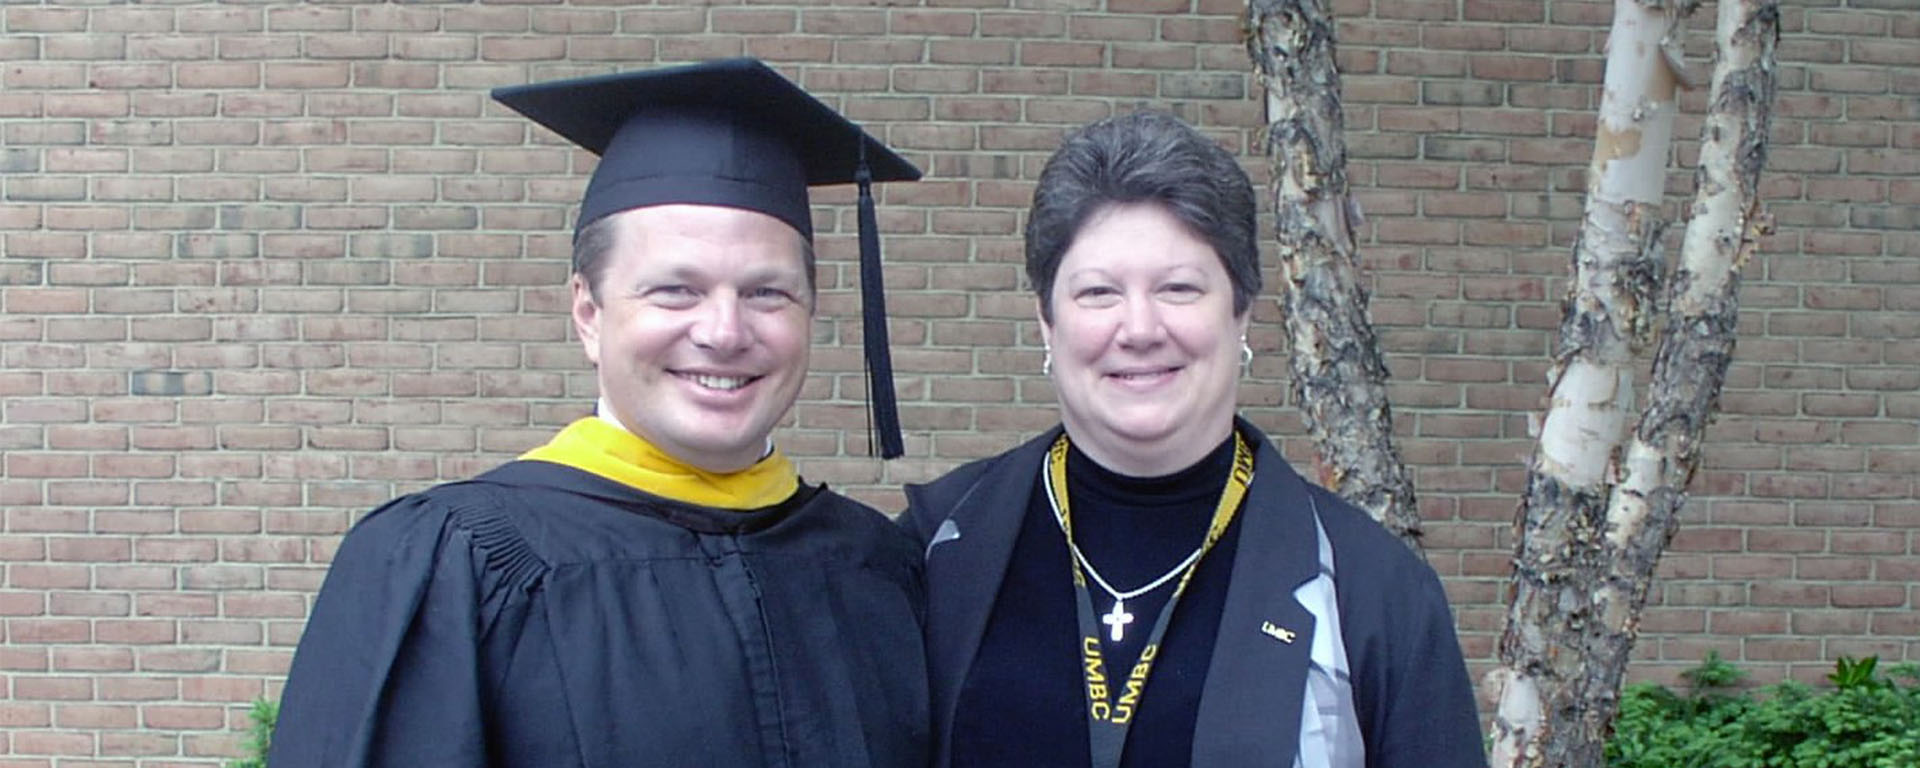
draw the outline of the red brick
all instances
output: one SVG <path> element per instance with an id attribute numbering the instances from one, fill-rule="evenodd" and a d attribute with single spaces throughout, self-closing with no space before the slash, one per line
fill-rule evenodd
<path id="1" fill-rule="evenodd" d="M 1152 95 L 1156 89 L 1156 79 L 1152 75 L 1101 71 L 1080 71 L 1072 73 L 1072 91 L 1077 94 L 1117 97 L 1140 97 Z"/>
<path id="2" fill-rule="evenodd" d="M 137 724 L 137 709 L 131 706 L 113 705 L 67 704 L 54 707 L 56 727 L 79 730 L 84 729 L 115 730 L 132 728 Z"/>
<path id="3" fill-rule="evenodd" d="M 240 702 L 248 701 L 261 695 L 262 689 L 258 679 L 210 677 L 186 677 L 181 680 L 181 690 L 182 698 L 188 701 L 207 701 Z"/>
<path id="4" fill-rule="evenodd" d="M 103 677 L 98 680 L 99 699 L 111 701 L 151 701 L 177 698 L 179 689 L 178 680 L 171 678 L 147 677 Z"/>
<path id="5" fill-rule="evenodd" d="M 714 8 L 709 13 L 709 22 L 712 32 L 727 34 L 775 34 L 793 32 L 797 23 L 797 13 L 789 10 L 749 8 Z"/>
<path id="6" fill-rule="evenodd" d="M 141 616 L 153 616 L 170 618 L 214 615 L 217 610 L 217 603 L 214 597 L 210 595 L 149 593 L 136 596 L 135 613 Z"/>
<path id="7" fill-rule="evenodd" d="M 893 10 L 889 13 L 889 28 L 893 35 L 967 36 L 974 34 L 978 18 L 976 14 L 960 11 L 921 11 Z"/>
<path id="8" fill-rule="evenodd" d="M 1462 19 L 1470 21 L 1510 22 L 1526 22 L 1537 23 L 1545 20 L 1542 5 L 1535 3 L 1512 0 L 1466 0 Z"/>
<path id="9" fill-rule="evenodd" d="M 31 728 L 46 728 L 52 724 L 51 709 L 48 705 L 39 703 L 0 703 L 0 725 L 10 729 Z"/>
<path id="10" fill-rule="evenodd" d="M 958 65 L 1008 65 L 1014 62 L 1014 45 L 1009 42 L 978 40 L 936 40 L 929 43 L 927 49 L 928 63 Z"/>
<path id="11" fill-rule="evenodd" d="M 91 625 L 88 621 L 80 619 L 48 618 L 44 619 L 26 618 L 12 618 L 7 621 L 10 642 L 25 644 L 54 644 L 59 645 L 82 644 L 92 641 Z M 20 698 L 38 698 L 21 691 L 20 687 L 26 684 L 24 680 L 15 680 L 15 695 Z M 77 686 L 86 681 L 74 680 L 66 688 Z M 48 697 L 62 697 L 49 694 L 44 695 Z"/>
<path id="12" fill-rule="evenodd" d="M 1904 585 L 1835 585 L 1832 589 L 1832 599 L 1834 607 L 1847 608 L 1899 607 L 1907 604 L 1906 589 Z"/>
<path id="13" fill-rule="evenodd" d="M 1161 19 L 1159 25 L 1159 38 L 1166 42 L 1239 44 L 1242 36 L 1240 19 L 1235 16 L 1205 18 L 1186 16 L 1176 16 Z"/>
<path id="14" fill-rule="evenodd" d="M 1376 6 L 1376 14 L 1382 18 L 1389 18 L 1428 21 L 1442 21 L 1455 18 L 1454 3 L 1437 0 L 1414 0 L 1410 2 L 1393 3 L 1385 6 Z"/>
<path id="15" fill-rule="evenodd" d="M 802 10 L 799 19 L 801 32 L 810 34 L 855 36 L 884 34 L 887 26 L 887 14 L 883 11 L 823 8 Z"/>
<path id="16" fill-rule="evenodd" d="M 225 708 L 219 706 L 170 705 L 148 705 L 140 707 L 141 725 L 150 729 L 172 731 L 217 730 L 225 725 Z"/>

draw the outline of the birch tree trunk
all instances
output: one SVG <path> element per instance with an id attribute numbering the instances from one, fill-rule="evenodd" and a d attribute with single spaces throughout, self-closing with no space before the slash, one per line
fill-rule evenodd
<path id="1" fill-rule="evenodd" d="M 1333 22 L 1326 0 L 1251 0 L 1249 7 L 1249 51 L 1268 94 L 1267 149 L 1272 159 L 1272 185 L 1282 277 L 1281 305 L 1289 338 L 1292 389 L 1320 458 L 1320 482 L 1371 514 L 1418 553 L 1420 525 L 1411 479 L 1392 439 L 1391 413 L 1386 394 L 1387 373 L 1367 311 L 1368 298 L 1361 282 L 1353 230 L 1360 213 L 1349 195 Z"/>
<path id="2" fill-rule="evenodd" d="M 1722 0 L 1719 14 L 1712 105 L 1704 129 L 1697 195 L 1655 365 L 1649 403 L 1622 454 L 1619 431 L 1631 385 L 1625 364 L 1611 375 L 1602 370 L 1585 396 L 1561 396 L 1583 353 L 1580 341 L 1597 324 L 1577 323 L 1578 276 L 1563 328 L 1563 366 L 1548 419 L 1523 502 L 1513 596 L 1494 679 L 1500 695 L 1494 722 L 1493 766 L 1600 767 L 1628 657 L 1655 566 L 1675 528 L 1686 485 L 1698 463 L 1700 441 L 1717 400 L 1734 342 L 1738 275 L 1764 225 L 1756 195 L 1774 91 L 1773 47 L 1777 36 L 1777 0 Z M 1644 315 L 1635 315 L 1651 295 L 1639 275 L 1658 280 L 1657 230 L 1640 229 L 1642 258 L 1624 263 L 1628 275 L 1609 282 L 1633 286 L 1616 328 L 1631 328 L 1607 348 L 1632 352 L 1644 339 Z M 1606 100 L 1615 97 L 1615 61 L 1629 44 L 1638 52 L 1657 50 L 1649 36 L 1621 36 L 1622 19 L 1649 27 L 1660 11 L 1620 0 L 1610 42 Z M 1596 140 L 1596 166 L 1622 137 L 1604 101 Z M 1678 78 L 1621 67 L 1664 90 L 1668 104 Z M 1683 4 L 1665 11 L 1669 40 L 1692 6 Z M 1604 175 L 1590 193 L 1582 244 L 1595 224 L 1593 190 L 1607 186 Z M 1628 114 L 1658 114 L 1658 109 L 1642 107 Z M 1651 218 L 1651 205 L 1638 218 Z"/>
<path id="3" fill-rule="evenodd" d="M 1659 213 L 1680 75 L 1667 46 L 1678 48 L 1685 8 L 1650 0 L 1616 0 L 1593 155 L 1588 171 L 1585 213 L 1576 242 L 1546 414 L 1518 514 L 1515 568 L 1510 585 L 1510 604 L 1493 678 L 1498 694 L 1492 725 L 1493 766 L 1597 766 L 1617 692 L 1608 674 L 1587 660 L 1613 654 L 1610 649 L 1592 647 L 1586 629 L 1597 617 L 1586 597 L 1606 569 L 1599 544 L 1612 483 L 1613 458 L 1622 445 L 1633 396 L 1633 361 L 1649 337 L 1650 313 L 1661 272 Z"/>
<path id="4" fill-rule="evenodd" d="M 1735 344 L 1740 271 L 1771 224 L 1761 209 L 1757 190 L 1767 153 L 1767 142 L 1776 87 L 1774 50 L 1778 37 L 1778 0 L 1720 0 L 1716 30 L 1716 58 L 1710 102 L 1703 126 L 1695 199 L 1684 238 L 1681 264 L 1673 276 L 1665 322 L 1653 368 L 1649 399 L 1621 461 L 1621 479 L 1610 497 L 1602 558 L 1610 568 L 1591 601 L 1602 622 L 1593 630 L 1611 641 L 1599 645 L 1619 653 L 1589 662 L 1612 672 L 1612 687 L 1618 689 L 1658 560 L 1675 531 L 1690 479 L 1698 465 L 1703 434 L 1715 411 Z"/>

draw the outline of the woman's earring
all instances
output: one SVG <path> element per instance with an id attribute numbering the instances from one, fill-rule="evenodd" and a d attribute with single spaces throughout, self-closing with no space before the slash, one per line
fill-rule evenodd
<path id="1" fill-rule="evenodd" d="M 1050 377 L 1051 373 L 1052 358 L 1050 347 L 1045 348 L 1042 366 L 1042 375 Z"/>

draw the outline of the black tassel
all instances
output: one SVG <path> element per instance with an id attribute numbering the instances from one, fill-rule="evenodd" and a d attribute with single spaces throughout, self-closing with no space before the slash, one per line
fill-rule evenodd
<path id="1" fill-rule="evenodd" d="M 864 348 L 864 358 L 868 376 L 868 391 L 871 431 L 880 448 L 882 459 L 892 459 L 904 454 L 892 374 L 876 211 L 871 191 L 872 176 L 865 157 L 865 147 L 862 141 L 856 177 L 858 188 L 858 217 Z"/>

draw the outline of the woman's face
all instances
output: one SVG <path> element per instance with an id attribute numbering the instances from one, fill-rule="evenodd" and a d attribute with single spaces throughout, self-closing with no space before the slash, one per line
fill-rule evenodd
<path id="1" fill-rule="evenodd" d="M 1051 291 L 1052 323 L 1042 320 L 1042 333 L 1052 352 L 1052 373 L 1066 430 L 1079 448 L 1111 470 L 1134 475 L 1164 474 L 1186 467 L 1218 445 L 1231 431 L 1247 315 L 1234 315 L 1233 284 L 1213 248 L 1157 203 L 1113 205 L 1095 213 L 1079 231 L 1060 262 Z"/>

